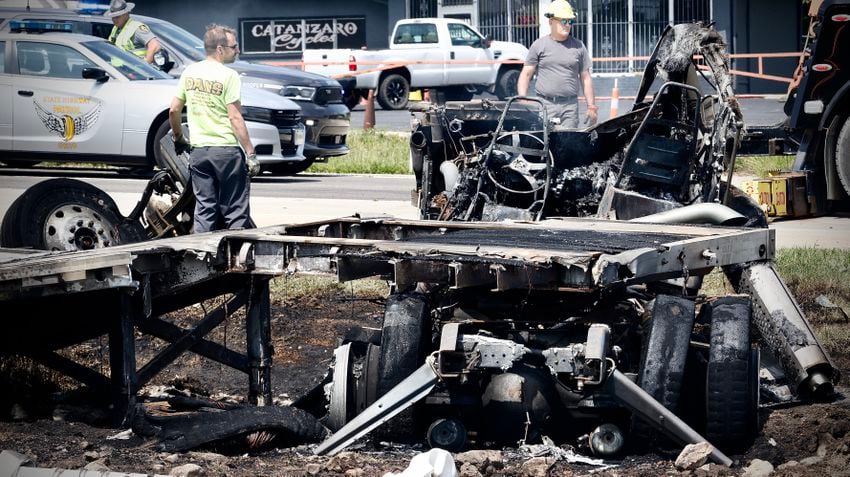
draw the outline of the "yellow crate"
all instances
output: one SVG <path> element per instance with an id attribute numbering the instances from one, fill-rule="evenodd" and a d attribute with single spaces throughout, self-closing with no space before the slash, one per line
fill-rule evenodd
<path id="1" fill-rule="evenodd" d="M 809 215 L 810 211 L 809 200 L 807 189 L 807 177 L 805 172 L 799 172 L 784 171 L 780 172 L 769 172 L 772 180 L 772 202 L 774 206 L 776 216 L 795 217 L 799 217 Z"/>
<path id="2" fill-rule="evenodd" d="M 765 210 L 768 215 L 771 215 L 772 205 L 772 181 L 769 179 L 757 179 L 755 180 L 745 181 L 742 185 L 744 192 L 748 195 Z"/>
<path id="3" fill-rule="evenodd" d="M 778 178 L 771 181 L 771 205 L 772 215 L 779 216 L 788 216 L 788 211 L 789 199 L 787 191 L 787 181 L 783 178 Z"/>
<path id="4" fill-rule="evenodd" d="M 811 212 L 809 203 L 810 199 L 807 194 L 806 177 L 805 172 L 771 171 L 768 178 L 758 179 L 743 182 L 742 187 L 745 193 L 755 200 L 769 216 L 782 217 L 795 217 L 806 216 Z"/>

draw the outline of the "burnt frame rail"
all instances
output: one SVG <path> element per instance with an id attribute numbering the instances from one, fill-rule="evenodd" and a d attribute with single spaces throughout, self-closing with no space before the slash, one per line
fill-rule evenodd
<path id="1" fill-rule="evenodd" d="M 454 288 L 487 287 L 494 290 L 531 289 L 596 293 L 631 284 L 707 274 L 711 269 L 772 260 L 776 249 L 773 230 L 618 222 L 589 219 L 561 219 L 532 223 L 455 223 L 386 219 L 345 218 L 336 220 L 180 237 L 82 252 L 47 253 L 0 249 L 0 299 L 6 331 L 0 339 L 3 354 L 22 354 L 94 387 L 109 385 L 116 408 L 116 424 L 126 423 L 134 409 L 136 391 L 184 352 L 191 351 L 248 374 L 248 402 L 259 405 L 271 404 L 270 368 L 272 363 L 270 327 L 269 279 L 294 272 L 329 273 L 342 281 L 377 276 L 392 280 L 399 291 L 421 282 L 440 283 Z M 59 355 L 55 350 L 108 333 L 111 351 L 109 378 Z M 247 355 L 243 355 L 205 339 L 206 334 L 237 309 L 246 305 Z M 189 330 L 162 321 L 159 316 L 225 293 L 235 294 L 227 304 L 213 311 Z M 166 349 L 139 370 L 137 366 L 133 334 L 137 330 L 168 341 Z M 95 299 L 100 311 L 95 318 L 83 311 Z M 600 235 L 606 240 L 586 240 Z"/>

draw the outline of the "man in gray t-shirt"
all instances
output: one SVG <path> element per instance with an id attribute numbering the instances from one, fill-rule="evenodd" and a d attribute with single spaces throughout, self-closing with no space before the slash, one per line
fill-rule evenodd
<path id="1" fill-rule="evenodd" d="M 579 128 L 578 99 L 579 90 L 583 88 L 587 106 L 586 118 L 588 124 L 593 125 L 597 120 L 597 111 L 590 72 L 590 58 L 586 48 L 581 41 L 570 35 L 571 25 L 575 18 L 574 11 L 566 0 L 554 0 L 548 7 L 545 16 L 549 18 L 550 34 L 540 38 L 531 45 L 518 81 L 518 94 L 522 96 L 528 95 L 529 84 L 536 71 L 535 95 L 545 100 L 550 117 L 559 117 L 562 125 L 572 128 Z"/>

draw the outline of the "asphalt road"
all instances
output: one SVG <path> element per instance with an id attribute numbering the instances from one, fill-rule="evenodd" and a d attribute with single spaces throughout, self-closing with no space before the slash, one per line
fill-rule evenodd
<path id="1" fill-rule="evenodd" d="M 401 218 L 415 219 L 419 215 L 410 202 L 410 191 L 414 185 L 412 176 L 364 175 L 332 175 L 306 174 L 293 177 L 259 177 L 252 184 L 252 215 L 259 226 L 325 220 L 357 214 L 364 216 L 390 215 Z M 104 190 L 114 198 L 125 215 L 136 205 L 147 179 L 127 177 L 114 171 L 83 170 L 70 172 L 66 171 L 44 170 L 35 175 L 29 170 L 23 176 L 24 171 L 0 168 L 0 214 L 4 214 L 10 203 L 28 187 L 51 176 L 75 176 Z M 776 229 L 777 247 L 791 247 L 850 248 L 850 216 L 773 221 L 771 228 Z"/>
<path id="2" fill-rule="evenodd" d="M 304 174 L 292 177 L 256 177 L 252 183 L 252 217 L 261 226 L 329 219 L 357 214 L 364 216 L 392 215 L 403 218 L 418 218 L 418 212 L 410 203 L 410 192 L 414 185 L 413 176 L 361 175 L 333 175 Z M 91 170 L 17 170 L 0 167 L 0 216 L 4 214 L 9 205 L 31 185 L 51 177 L 71 177 L 86 181 L 107 192 L 116 202 L 126 216 L 137 203 L 147 182 L 146 178 L 134 177 L 115 171 Z"/>

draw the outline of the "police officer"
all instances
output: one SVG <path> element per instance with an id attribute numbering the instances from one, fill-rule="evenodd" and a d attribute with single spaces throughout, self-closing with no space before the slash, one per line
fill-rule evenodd
<path id="1" fill-rule="evenodd" d="M 147 25 L 137 20 L 130 18 L 130 13 L 136 5 L 132 2 L 128 3 L 124 0 L 112 0 L 109 9 L 103 15 L 112 19 L 114 26 L 109 36 L 108 41 L 125 50 L 143 59 L 150 64 L 154 63 L 155 56 L 161 49 L 160 43 Z"/>
<path id="2" fill-rule="evenodd" d="M 576 16 L 572 7 L 566 0 L 554 0 L 548 5 L 545 15 L 549 20 L 550 34 L 540 38 L 532 44 L 517 83 L 518 95 L 527 96 L 530 81 L 536 71 L 537 77 L 535 85 L 536 95 L 546 101 L 550 116 L 560 118 L 561 124 L 571 128 L 579 128 L 578 93 L 582 88 L 587 102 L 586 120 L 588 124 L 595 124 L 597 120 L 597 110 L 590 71 L 591 60 L 585 45 L 571 34 L 571 28 Z"/>
<path id="3" fill-rule="evenodd" d="M 259 164 L 241 112 L 241 81 L 238 73 L 225 65 L 235 61 L 240 51 L 233 28 L 213 24 L 208 26 L 204 38 L 204 46 L 207 56 L 205 60 L 189 65 L 180 77 L 177 94 L 173 99 L 169 111 L 176 153 L 190 152 L 190 166 L 191 180 L 196 202 L 194 217 L 194 232 L 199 233 L 224 228 L 253 228 L 249 210 L 250 176 L 259 172 Z M 181 120 L 184 103 L 186 107 L 192 146 L 183 134 Z M 245 149 L 243 155 L 240 145 Z"/>

